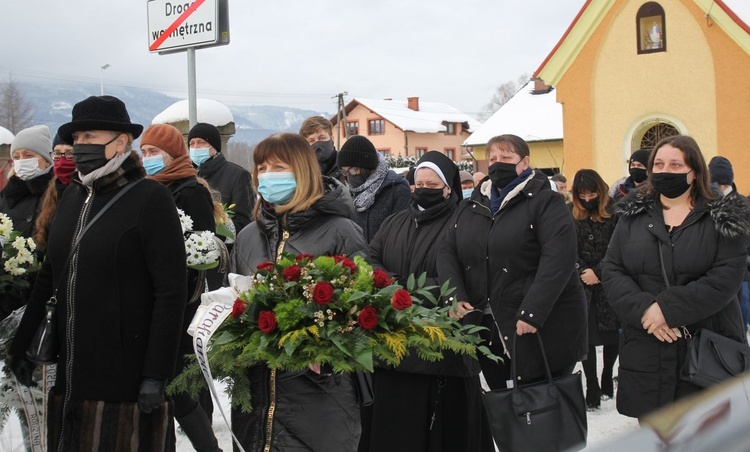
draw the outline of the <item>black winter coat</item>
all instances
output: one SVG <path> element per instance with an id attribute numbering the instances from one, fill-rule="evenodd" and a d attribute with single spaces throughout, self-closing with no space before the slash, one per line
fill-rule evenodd
<path id="1" fill-rule="evenodd" d="M 251 174 L 245 169 L 238 165 L 226 160 L 223 154 L 218 153 L 198 167 L 198 175 L 206 180 L 211 187 L 219 191 L 222 197 L 222 203 L 228 206 L 234 204 L 232 220 L 238 233 L 251 221 L 251 215 L 254 205 L 254 197 L 252 191 Z"/>
<path id="2" fill-rule="evenodd" d="M 14 175 L 8 181 L 7 185 L 0 193 L 0 212 L 7 214 L 13 222 L 14 230 L 18 231 L 25 237 L 32 237 L 34 229 L 36 218 L 41 208 L 41 199 L 48 185 L 54 174 L 51 170 L 46 173 L 29 180 L 25 181 Z"/>
<path id="3" fill-rule="evenodd" d="M 46 257 L 11 348 L 11 354 L 24 358 L 30 342 L 43 317 L 45 303 L 59 286 L 57 301 L 58 339 L 60 344 L 55 391 L 71 401 L 93 400 L 113 402 L 136 402 L 143 378 L 165 380 L 173 373 L 186 297 L 186 259 L 180 224 L 173 199 L 168 189 L 155 181 L 142 180 L 121 198 L 85 233 L 67 271 L 63 271 L 75 234 L 96 215 L 109 200 L 126 184 L 144 177 L 143 169 L 132 156 L 116 172 L 95 181 L 92 188 L 82 186 L 76 176 L 64 193 L 50 228 Z"/>
<path id="4" fill-rule="evenodd" d="M 361 432 L 360 409 L 352 377 L 348 374 L 318 375 L 308 370 L 300 372 L 280 372 L 277 376 L 275 410 L 273 414 L 272 451 L 303 450 L 326 451 L 356 451 Z M 283 246 L 284 251 L 295 254 L 330 255 L 366 255 L 366 246 L 359 227 L 349 218 L 350 209 L 345 200 L 346 187 L 325 177 L 326 194 L 308 210 L 279 217 L 264 204 L 260 206 L 259 218 L 239 233 L 232 252 L 230 272 L 246 275 L 254 274 L 258 264 L 267 261 L 276 261 L 278 247 Z M 266 366 L 256 366 L 249 370 L 253 411 L 248 414 L 232 409 L 233 431 L 246 451 L 262 451 L 266 438 L 266 421 L 269 409 L 269 372 Z M 288 239 L 282 243 L 284 232 L 289 234 Z"/>
<path id="5" fill-rule="evenodd" d="M 681 225 L 669 234 L 664 222 L 661 205 L 651 196 L 636 191 L 617 204 L 617 213 L 620 217 L 603 263 L 603 282 L 612 306 L 622 321 L 623 337 L 621 342 L 617 407 L 621 414 L 638 417 L 674 401 L 678 382 L 678 373 L 685 356 L 685 340 L 679 340 L 675 343 L 662 343 L 643 329 L 640 321 L 644 311 L 655 301 L 659 305 L 669 327 L 686 326 L 691 332 L 699 328 L 706 328 L 741 342 L 746 342 L 742 326 L 737 294 L 744 275 L 747 254 L 745 241 L 750 234 L 750 210 L 746 201 L 738 197 L 727 197 L 708 203 L 701 199 L 697 200 L 694 208 Z M 665 270 L 671 288 L 666 287 L 661 266 L 660 249 Z"/>
<path id="6" fill-rule="evenodd" d="M 611 217 L 601 222 L 595 222 L 590 217 L 582 220 L 575 220 L 578 249 L 577 269 L 579 274 L 587 269 L 591 269 L 600 281 L 602 280 L 601 263 L 604 257 L 616 224 L 616 217 Z M 590 285 L 583 285 L 588 302 L 589 316 L 595 317 L 590 320 L 590 325 L 596 326 L 594 333 L 611 331 L 616 332 L 619 327 L 619 320 L 607 301 L 607 296 L 602 284 Z M 601 337 L 597 334 L 589 334 L 590 342 L 600 342 Z M 608 345 L 603 343 L 592 343 L 589 345 Z M 617 337 L 612 339 L 616 344 Z"/>
<path id="7" fill-rule="evenodd" d="M 477 309 L 484 310 L 489 305 L 509 349 L 519 320 L 523 320 L 537 328 L 541 333 L 550 366 L 553 371 L 563 370 L 581 360 L 587 352 L 586 301 L 576 267 L 576 238 L 573 220 L 563 198 L 551 190 L 548 179 L 542 172 L 536 172 L 509 194 L 507 204 L 493 215 L 490 208 L 491 181 L 487 177 L 469 198 L 459 205 L 447 238 L 438 255 L 438 270 L 441 281 L 450 280 L 455 287 L 458 301 L 467 301 Z M 517 374 L 522 381 L 538 378 L 546 373 L 536 337 L 528 333 L 517 338 Z"/>
<path id="8" fill-rule="evenodd" d="M 411 191 L 408 183 L 404 177 L 389 170 L 375 196 L 374 204 L 368 209 L 362 212 L 355 212 L 354 221 L 362 228 L 365 241 L 368 243 L 372 240 L 386 218 L 395 213 L 407 209 L 411 200 Z"/>

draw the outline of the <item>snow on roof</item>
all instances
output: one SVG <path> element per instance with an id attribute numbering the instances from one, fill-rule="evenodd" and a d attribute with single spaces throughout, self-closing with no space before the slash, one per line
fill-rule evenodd
<path id="1" fill-rule="evenodd" d="M 201 123 L 208 123 L 218 127 L 223 126 L 234 121 L 233 115 L 227 107 L 219 102 L 209 99 L 197 99 L 197 121 Z M 167 108 L 159 114 L 152 120 L 152 124 L 156 124 L 173 123 L 181 121 L 185 121 L 189 119 L 189 109 L 188 100 L 183 100 L 175 103 Z"/>
<path id="2" fill-rule="evenodd" d="M 476 130 L 482 125 L 477 120 L 449 105 L 444 103 L 419 101 L 419 111 L 415 111 L 408 108 L 408 101 L 358 98 L 353 99 L 403 130 L 421 133 L 432 133 L 445 132 L 447 128 L 444 122 L 462 123 L 467 122 L 471 131 Z"/>
<path id="3" fill-rule="evenodd" d="M 8 144 L 9 145 L 11 144 L 15 137 L 14 136 L 9 130 L 5 128 L 0 126 L 0 145 Z"/>
<path id="4" fill-rule="evenodd" d="M 551 140 L 560 140 L 563 136 L 563 125 L 562 106 L 556 102 L 556 95 L 554 90 L 544 94 L 532 94 L 534 87 L 534 81 L 531 81 L 521 89 L 505 104 L 496 112 L 474 133 L 463 142 L 463 146 L 480 146 L 486 144 L 492 137 L 503 134 L 514 134 L 529 142 Z"/>

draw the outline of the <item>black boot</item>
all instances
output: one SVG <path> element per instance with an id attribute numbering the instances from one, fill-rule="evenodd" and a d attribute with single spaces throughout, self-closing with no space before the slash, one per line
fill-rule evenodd
<path id="1" fill-rule="evenodd" d="M 613 368 L 618 355 L 618 345 L 605 345 L 603 351 L 603 367 L 601 379 L 601 393 L 604 400 L 612 399 L 614 396 Z"/>
<path id="2" fill-rule="evenodd" d="M 202 408 L 198 405 L 195 409 L 185 416 L 176 419 L 183 431 L 189 439 L 194 449 L 198 452 L 222 452 L 218 445 L 218 442 L 212 428 L 209 420 Z"/>
<path id="3" fill-rule="evenodd" d="M 586 397 L 586 403 L 588 411 L 592 411 L 600 408 L 601 402 L 601 391 L 598 385 L 591 385 L 587 384 Z"/>

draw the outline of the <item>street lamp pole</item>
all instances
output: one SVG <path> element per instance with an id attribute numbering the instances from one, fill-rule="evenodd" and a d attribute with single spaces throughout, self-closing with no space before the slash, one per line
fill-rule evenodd
<path id="1" fill-rule="evenodd" d="M 100 93 L 103 97 L 104 94 L 103 81 L 103 71 L 110 67 L 109 63 L 104 65 L 99 68 L 101 69 L 100 74 Z"/>

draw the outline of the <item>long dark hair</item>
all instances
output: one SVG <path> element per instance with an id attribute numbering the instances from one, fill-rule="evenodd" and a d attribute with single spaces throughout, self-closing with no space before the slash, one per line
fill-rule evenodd
<path id="1" fill-rule="evenodd" d="M 659 193 L 652 184 L 652 177 L 654 163 L 658 150 L 664 146 L 669 145 L 680 150 L 683 154 L 685 162 L 691 169 L 694 174 L 694 180 L 691 186 L 691 197 L 694 202 L 700 197 L 704 197 L 708 202 L 717 199 L 710 186 L 710 180 L 709 173 L 706 162 L 697 142 L 691 136 L 681 135 L 675 135 L 660 140 L 655 146 L 652 151 L 647 165 L 648 179 L 644 189 L 646 193 L 655 196 Z"/>
<path id="2" fill-rule="evenodd" d="M 589 169 L 581 169 L 575 174 L 571 191 L 573 206 L 573 215 L 575 220 L 583 220 L 590 216 L 594 222 L 603 222 L 612 216 L 607 210 L 609 203 L 609 188 L 600 175 L 595 170 Z M 595 212 L 591 213 L 582 205 L 579 196 L 583 191 L 587 191 L 597 194 L 598 208 Z"/>

